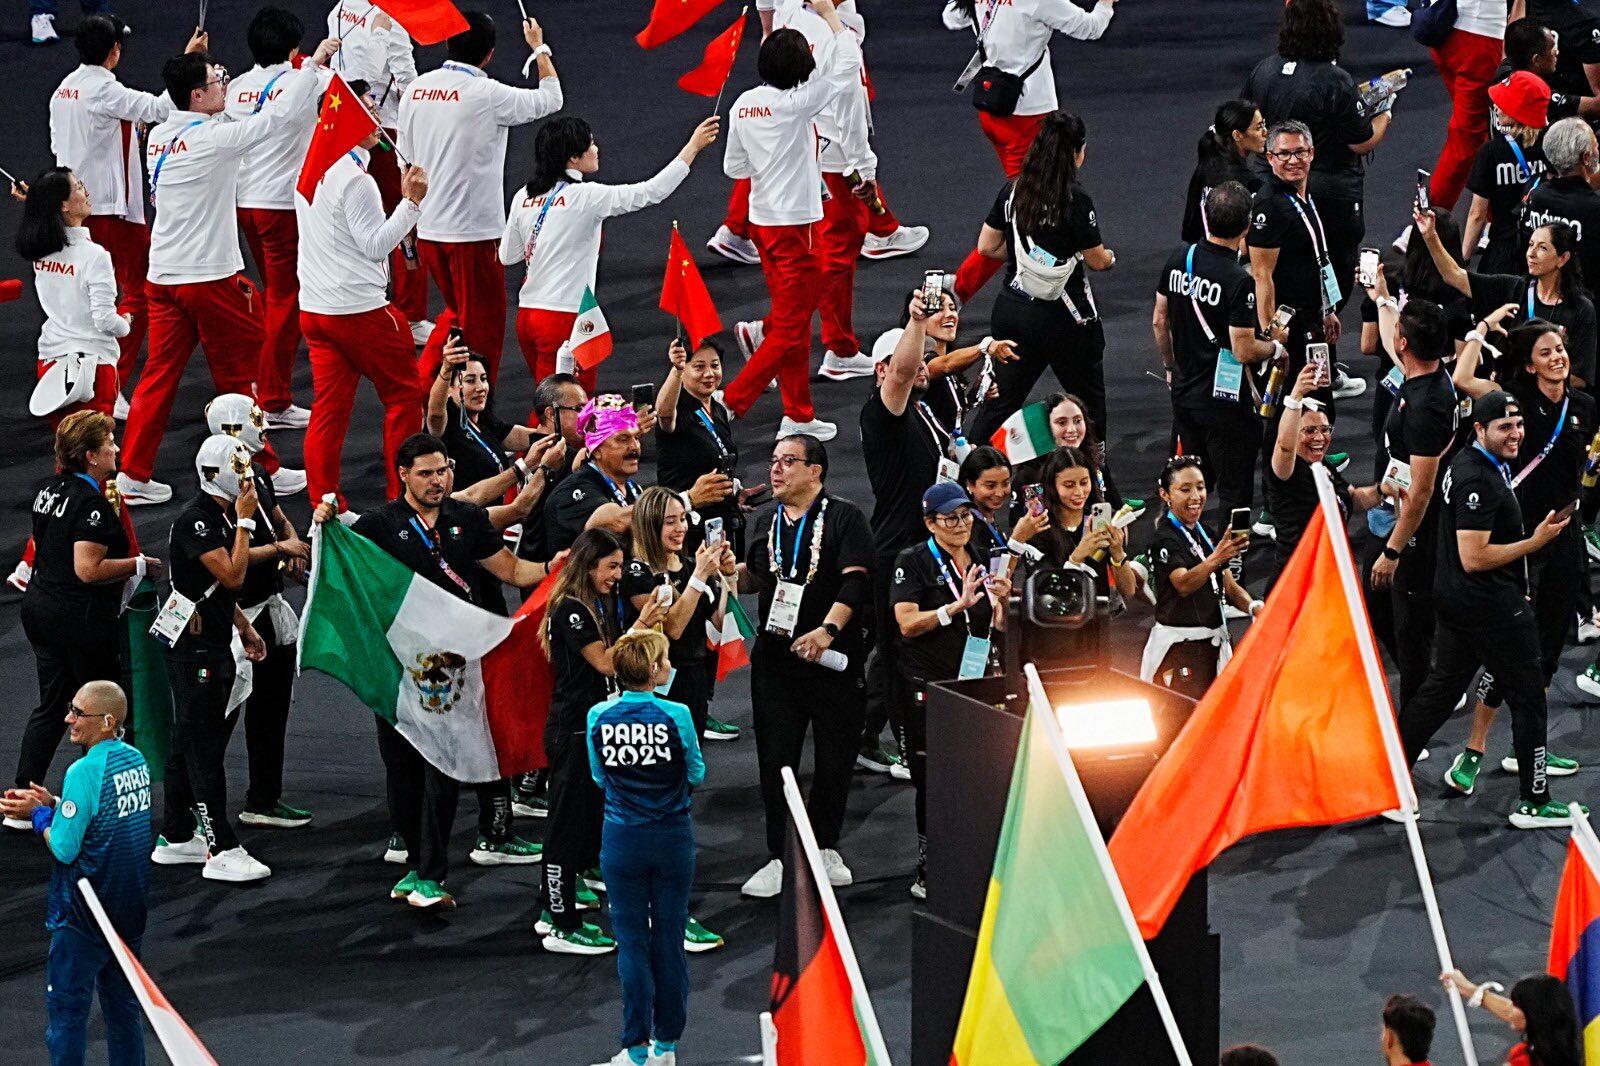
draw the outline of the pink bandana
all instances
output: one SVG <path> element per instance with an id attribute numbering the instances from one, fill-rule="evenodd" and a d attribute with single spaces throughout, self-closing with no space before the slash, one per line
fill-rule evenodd
<path id="1" fill-rule="evenodd" d="M 619 433 L 638 431 L 638 415 L 622 396 L 615 394 L 602 394 L 588 401 L 578 415 L 577 428 L 584 434 L 585 446 L 591 454 L 613 436 Z"/>

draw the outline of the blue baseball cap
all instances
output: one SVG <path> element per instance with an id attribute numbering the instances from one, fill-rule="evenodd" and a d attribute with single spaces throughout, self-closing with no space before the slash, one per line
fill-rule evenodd
<path id="1" fill-rule="evenodd" d="M 923 493 L 922 502 L 925 517 L 948 514 L 963 506 L 972 507 L 972 501 L 959 485 L 949 482 L 938 482 Z"/>

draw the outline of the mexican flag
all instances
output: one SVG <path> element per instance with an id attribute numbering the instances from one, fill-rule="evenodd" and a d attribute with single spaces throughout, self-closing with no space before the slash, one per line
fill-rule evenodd
<path id="1" fill-rule="evenodd" d="M 755 628 L 741 606 L 736 595 L 729 595 L 720 630 L 709 619 L 706 624 L 709 647 L 717 652 L 716 680 L 720 681 L 733 672 L 750 664 L 746 641 L 756 636 Z"/>
<path id="2" fill-rule="evenodd" d="M 569 341 L 574 359 L 580 368 L 589 369 L 597 366 L 612 353 L 612 340 L 609 327 L 591 289 L 586 286 L 577 316 L 574 321 Z"/>
<path id="3" fill-rule="evenodd" d="M 372 543 L 335 521 L 316 527 L 313 544 L 312 577 L 302 623 L 298 666 L 320 670 L 342 682 L 379 716 L 396 727 L 434 767 L 459 782 L 483 783 L 525 772 L 542 764 L 541 733 L 545 714 L 529 690 L 528 664 L 544 660 L 537 639 L 537 623 L 527 617 L 540 598 L 533 598 L 512 618 L 501 617 L 475 606 L 419 576 Z"/>
<path id="4" fill-rule="evenodd" d="M 1045 403 L 1041 401 L 1027 405 L 1007 419 L 991 438 L 989 443 L 1004 453 L 1012 464 L 1018 464 L 1048 453 L 1056 447 L 1049 425 L 1049 412 Z"/>
<path id="5" fill-rule="evenodd" d="M 950 1063 L 954 1066 L 1000 1063 L 1058 1063 L 1078 1048 L 1121 1008 L 1147 980 L 1181 1064 L 1189 1062 L 1108 855 L 1051 706 L 1033 667 L 1028 665 L 1030 702 L 1021 736 L 972 967 Z"/>

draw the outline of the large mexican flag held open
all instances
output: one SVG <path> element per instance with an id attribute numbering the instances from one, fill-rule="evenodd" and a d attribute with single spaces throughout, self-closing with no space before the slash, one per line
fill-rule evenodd
<path id="1" fill-rule="evenodd" d="M 318 526 L 313 543 L 312 578 L 301 629 L 299 667 L 317 669 L 341 681 L 378 715 L 395 726 L 433 766 L 456 780 L 469 783 L 487 782 L 531 770 L 544 763 L 540 738 L 547 708 L 537 704 L 530 672 L 544 662 L 531 609 L 543 601 L 536 595 L 512 618 L 498 616 L 464 601 L 413 572 L 372 543 L 335 521 Z"/>

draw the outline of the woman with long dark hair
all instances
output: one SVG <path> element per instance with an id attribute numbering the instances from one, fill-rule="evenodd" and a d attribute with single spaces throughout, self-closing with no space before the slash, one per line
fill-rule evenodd
<path id="1" fill-rule="evenodd" d="M 1012 470 L 1005 454 L 992 446 L 982 445 L 972 449 L 961 462 L 957 482 L 971 499 L 974 521 L 972 535 L 973 551 L 984 561 L 998 552 L 1007 550 L 1011 524 Z"/>
<path id="2" fill-rule="evenodd" d="M 1005 263 L 1004 282 L 990 317 L 994 333 L 1014 340 L 1020 358 L 994 366 L 996 398 L 985 403 L 971 425 L 970 439 L 985 440 L 1024 403 L 1035 382 L 1048 367 L 1064 389 L 1085 399 L 1085 412 L 1102 433 L 1107 431 L 1103 363 L 1105 336 L 1086 275 L 1088 270 L 1110 270 L 1116 258 L 1103 244 L 1092 199 L 1078 181 L 1086 150 L 1086 126 L 1077 115 L 1059 111 L 1046 118 L 1027 156 L 1018 179 L 1001 190 L 979 235 L 978 250 L 987 258 Z"/>
<path id="3" fill-rule="evenodd" d="M 668 356 L 671 367 L 656 397 L 657 423 L 657 478 L 659 485 L 678 493 L 687 493 L 698 515 L 698 526 L 690 531 L 697 543 L 708 521 L 719 520 L 726 540 L 737 554 L 742 553 L 744 521 L 743 495 L 734 491 L 739 472 L 739 451 L 730 413 L 718 394 L 723 381 L 723 352 L 719 344 L 708 336 L 692 352 L 677 338 L 669 345 Z"/>
<path id="4" fill-rule="evenodd" d="M 1018 358 L 1014 342 L 987 336 L 974 344 L 956 345 L 956 338 L 961 322 L 961 302 L 952 291 L 944 289 L 939 309 L 929 309 L 922 323 L 929 388 L 924 398 L 937 421 L 955 436 L 963 436 L 967 415 L 986 399 L 977 389 L 982 385 L 985 392 L 992 391 L 992 374 L 987 376 L 980 370 L 977 381 L 969 381 L 967 370 L 987 358 L 991 368 L 996 363 L 1012 361 Z M 873 345 L 873 360 L 888 359 L 911 321 L 911 295 L 923 291 L 920 287 L 906 294 L 899 324 L 880 335 Z M 819 373 L 829 376 L 825 364 Z"/>
<path id="5" fill-rule="evenodd" d="M 1535 974 L 1519 979 L 1505 995 L 1498 983 L 1475 984 L 1458 969 L 1441 974 L 1441 981 L 1447 988 L 1453 987 L 1473 1006 L 1479 1006 L 1508 1025 L 1522 1040 L 1507 1053 L 1506 1066 L 1583 1066 L 1584 1058 L 1581 1032 L 1571 992 L 1561 979 L 1547 974 Z"/>
<path id="6" fill-rule="evenodd" d="M 444 441 L 454 464 L 454 485 L 463 489 L 496 478 L 501 496 L 509 486 L 523 484 L 541 468 L 523 461 L 519 467 L 517 457 L 528 449 L 536 439 L 531 428 L 503 422 L 494 413 L 488 360 L 462 346 L 446 347 L 440 371 L 434 378 L 427 401 L 425 430 Z M 502 478 L 507 472 L 515 476 Z"/>
<path id="7" fill-rule="evenodd" d="M 1201 136 L 1197 146 L 1197 165 L 1191 177 L 1186 195 L 1181 235 L 1183 241 L 1191 244 L 1203 241 L 1208 237 L 1202 206 L 1207 192 L 1226 181 L 1237 181 L 1253 194 L 1262 184 L 1260 176 L 1249 168 L 1248 159 L 1264 154 L 1268 127 L 1257 105 L 1250 99 L 1234 99 L 1225 102 L 1217 108 L 1213 122 Z"/>
<path id="8" fill-rule="evenodd" d="M 528 264 L 518 300 L 517 337 L 536 383 L 557 370 L 574 371 L 571 366 L 557 367 L 557 351 L 569 338 L 586 290 L 594 291 L 603 222 L 608 218 L 637 211 L 664 201 L 682 183 L 698 153 L 716 141 L 721 123 L 715 114 L 699 124 L 677 156 L 648 181 L 617 186 L 584 180 L 600 168 L 599 150 L 589 124 L 577 116 L 564 115 L 547 120 L 536 133 L 533 173 L 514 197 L 498 252 L 502 265 Z M 587 392 L 595 391 L 596 369 L 588 368 L 575 371 Z"/>
<path id="9" fill-rule="evenodd" d="M 1055 392 L 1048 395 L 1043 400 L 1053 441 L 1057 448 L 1068 447 L 1081 449 L 1096 460 L 1095 476 L 1101 497 L 1118 509 L 1125 504 L 1110 471 L 1103 442 L 1088 414 L 1085 401 L 1070 393 Z M 1014 480 L 1018 485 L 1039 482 L 1044 465 L 1049 461 L 1049 453 L 1016 465 Z"/>
<path id="10" fill-rule="evenodd" d="M 87 189 L 70 169 L 59 167 L 44 171 L 29 184 L 15 242 L 18 253 L 33 265 L 36 292 L 46 319 L 38 337 L 38 377 L 65 375 L 61 385 L 40 386 L 52 390 L 49 404 L 39 395 L 34 410 L 47 407 L 53 424 L 74 410 L 91 409 L 112 415 L 118 393 L 117 361 L 120 353 L 118 339 L 130 333 L 132 316 L 117 313 L 117 286 L 110 253 L 93 241 L 86 226 L 91 210 Z M 61 401 L 85 389 L 70 389 L 86 376 L 93 384 L 83 399 L 68 403 Z"/>

